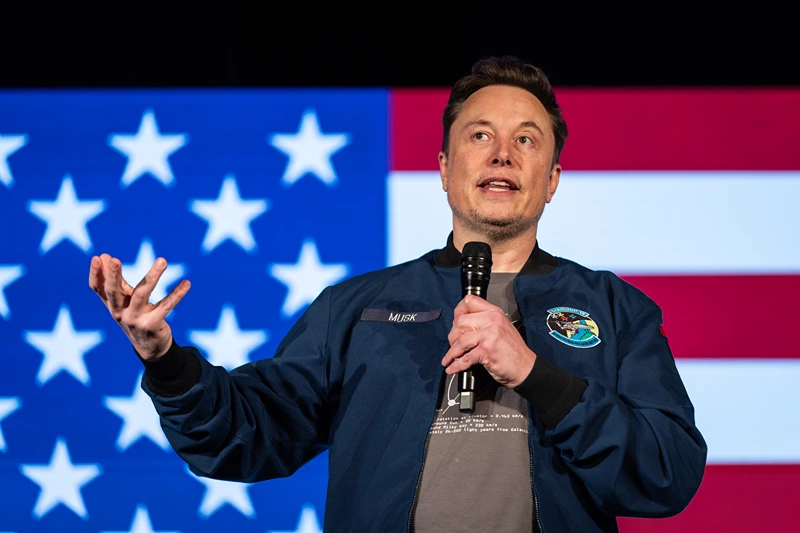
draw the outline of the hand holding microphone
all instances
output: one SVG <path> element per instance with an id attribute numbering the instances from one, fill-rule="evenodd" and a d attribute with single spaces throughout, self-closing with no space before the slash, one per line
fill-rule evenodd
<path id="1" fill-rule="evenodd" d="M 491 254 L 491 248 L 488 244 L 481 242 L 469 242 L 463 248 L 461 262 L 461 274 L 462 298 L 468 295 L 474 295 L 486 301 L 491 274 L 492 259 Z M 458 380 L 458 390 L 460 394 L 460 411 L 465 412 L 474 412 L 475 406 L 475 380 L 471 370 L 464 370 L 459 373 Z"/>
<path id="2" fill-rule="evenodd" d="M 470 368 L 480 363 L 493 378 L 501 384 L 510 388 L 516 387 L 528 376 L 534 365 L 536 356 L 503 311 L 486 300 L 491 273 L 491 249 L 487 243 L 472 242 L 465 245 L 462 252 L 461 278 L 462 284 L 462 301 L 455 307 L 453 325 L 448 336 L 451 346 L 443 358 L 442 363 L 447 374 L 459 373 L 458 384 L 460 395 L 460 411 L 473 413 L 475 406 L 475 381 Z"/>

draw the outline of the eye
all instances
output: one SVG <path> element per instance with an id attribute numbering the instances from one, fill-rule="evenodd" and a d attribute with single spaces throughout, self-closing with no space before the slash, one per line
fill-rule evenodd
<path id="1" fill-rule="evenodd" d="M 488 136 L 485 132 L 477 132 L 473 134 L 473 138 L 476 140 L 484 140 L 489 137 Z"/>
<path id="2" fill-rule="evenodd" d="M 518 141 L 523 144 L 530 144 L 533 142 L 531 138 L 527 136 L 523 136 L 519 138 Z"/>

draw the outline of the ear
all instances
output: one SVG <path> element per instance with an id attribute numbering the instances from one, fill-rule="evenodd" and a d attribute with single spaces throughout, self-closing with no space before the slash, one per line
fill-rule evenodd
<path id="1" fill-rule="evenodd" d="M 438 157 L 439 164 L 440 170 L 440 175 L 442 186 L 443 191 L 447 192 L 448 188 L 448 177 L 447 170 L 448 172 L 447 163 L 447 155 L 443 152 L 439 152 Z"/>
<path id="2" fill-rule="evenodd" d="M 547 195 L 546 202 L 550 203 L 555 193 L 560 181 L 560 177 L 562 169 L 561 164 L 555 164 L 552 169 L 548 177 L 547 191 Z"/>

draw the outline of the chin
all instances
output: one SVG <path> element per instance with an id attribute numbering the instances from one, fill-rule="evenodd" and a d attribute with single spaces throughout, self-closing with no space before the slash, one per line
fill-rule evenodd
<path id="1" fill-rule="evenodd" d="M 501 242 L 509 240 L 529 230 L 538 221 L 538 217 L 535 219 L 520 217 L 505 217 L 486 215 L 481 215 L 477 213 L 473 213 L 465 220 L 464 218 L 465 225 L 473 231 L 482 234 L 486 236 L 488 240 L 495 242 Z"/>
<path id="2" fill-rule="evenodd" d="M 470 213 L 470 217 L 473 223 L 489 227 L 501 228 L 506 227 L 528 227 L 536 220 L 517 214 L 510 215 L 506 212 L 481 212 L 474 210 Z"/>

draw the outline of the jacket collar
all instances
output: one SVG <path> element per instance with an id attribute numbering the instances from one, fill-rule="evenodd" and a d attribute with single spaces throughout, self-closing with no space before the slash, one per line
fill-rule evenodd
<path id="1" fill-rule="evenodd" d="M 551 273 L 557 265 L 558 261 L 554 256 L 539 248 L 538 239 L 528 259 L 517 276 L 530 275 L 545 275 Z M 436 252 L 435 257 L 436 263 L 440 266 L 446 268 L 460 267 L 461 259 L 461 254 L 455 247 L 453 243 L 453 232 L 451 231 L 448 237 L 446 246 Z"/>

